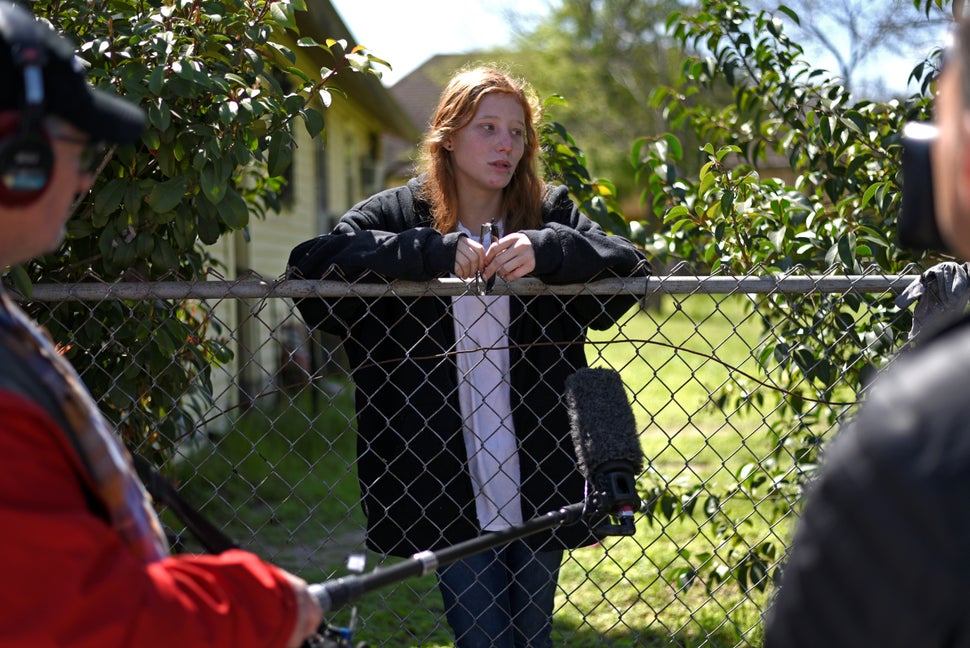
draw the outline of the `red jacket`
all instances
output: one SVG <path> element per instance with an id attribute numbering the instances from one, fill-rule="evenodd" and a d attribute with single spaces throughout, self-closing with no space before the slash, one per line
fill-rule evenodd
<path id="1" fill-rule="evenodd" d="M 147 564 L 137 561 L 104 519 L 90 511 L 80 480 L 81 464 L 55 421 L 35 403 L 14 392 L 0 390 L 0 647 L 166 647 L 190 648 L 196 646 L 238 648 L 284 646 L 296 622 L 296 604 L 293 592 L 280 571 L 246 551 L 229 551 L 217 556 L 178 556 Z"/>

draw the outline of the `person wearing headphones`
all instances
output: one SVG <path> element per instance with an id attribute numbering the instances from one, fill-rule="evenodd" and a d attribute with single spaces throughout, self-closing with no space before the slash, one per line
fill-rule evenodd
<path id="1" fill-rule="evenodd" d="M 321 622 L 321 609 L 302 580 L 240 549 L 202 556 L 172 556 L 149 498 L 131 466 L 133 461 L 66 360 L 61 357 L 44 332 L 0 290 L 0 647 L 66 646 L 99 648 L 128 646 L 295 647 L 314 634 Z M 86 81 L 70 43 L 17 4 L 0 0 L 0 266 L 8 268 L 59 247 L 74 196 L 88 191 L 93 184 L 92 153 L 98 143 L 124 145 L 138 142 L 146 118 L 138 107 L 118 97 L 95 90 Z"/>

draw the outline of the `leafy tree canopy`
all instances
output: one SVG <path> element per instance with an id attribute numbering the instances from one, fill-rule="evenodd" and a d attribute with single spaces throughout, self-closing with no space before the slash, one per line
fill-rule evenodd
<path id="1" fill-rule="evenodd" d="M 146 108 L 149 121 L 140 143 L 116 149 L 105 162 L 92 191 L 79 202 L 67 227 L 67 238 L 59 251 L 11 272 L 16 286 L 29 296 L 32 282 L 58 283 L 97 280 L 201 279 L 216 264 L 205 248 L 225 233 L 245 229 L 251 219 L 276 208 L 294 146 L 294 122 L 301 121 L 310 133 L 323 135 L 323 112 L 329 103 L 334 75 L 367 70 L 383 63 L 362 49 L 348 50 L 343 42 L 300 35 L 297 16 L 308 8 L 302 0 L 33 0 L 31 10 L 73 40 L 88 66 L 91 83 L 113 90 Z M 206 312 L 191 303 L 172 305 L 146 300 L 125 303 L 62 302 L 38 316 L 46 322 L 54 339 L 74 341 L 65 352 L 84 377 L 105 412 L 133 444 L 142 443 L 163 454 L 179 438 L 193 431 L 212 399 L 211 368 L 231 356 Z M 307 70 L 307 60 L 324 61 L 318 69 Z"/>
<path id="2" fill-rule="evenodd" d="M 673 41 L 664 31 L 666 15 L 685 4 L 677 0 L 563 0 L 534 28 L 519 37 L 516 46 L 526 76 L 542 96 L 558 95 L 563 98 L 550 113 L 573 137 L 585 154 L 592 175 L 609 178 L 621 196 L 634 196 L 633 170 L 626 152 L 630 138 L 666 129 L 661 114 L 649 104 L 650 93 L 656 86 L 672 84 L 677 77 L 680 60 Z M 635 200 L 624 205 L 631 214 L 638 211 Z"/>

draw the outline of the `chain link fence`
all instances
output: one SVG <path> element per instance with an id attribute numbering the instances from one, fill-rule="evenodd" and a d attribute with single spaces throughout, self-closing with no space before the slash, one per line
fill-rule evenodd
<path id="1" fill-rule="evenodd" d="M 783 275 L 695 276 L 680 268 L 663 276 L 553 287 L 528 279 L 493 289 L 525 301 L 553 296 L 565 306 L 575 299 L 633 293 L 640 301 L 610 330 L 590 331 L 585 350 L 590 365 L 617 369 L 627 388 L 647 462 L 636 484 L 645 504 L 636 517 L 636 534 L 565 553 L 556 606 L 553 635 L 558 646 L 760 646 L 762 619 L 788 545 L 799 496 L 823 445 L 856 404 L 861 385 L 906 343 L 912 315 L 892 302 L 916 275 L 813 275 L 797 271 Z M 138 451 L 155 459 L 189 499 L 241 545 L 314 582 L 394 563 L 366 550 L 357 479 L 354 387 L 340 339 L 306 329 L 293 302 L 308 297 L 375 304 L 382 300 L 476 298 L 477 285 L 445 279 L 429 284 L 244 280 L 233 281 L 36 285 L 27 305 L 81 368 L 84 378 L 109 405 L 108 412 L 123 426 L 128 405 L 110 391 L 141 360 L 132 340 L 148 345 L 176 335 L 163 322 L 195 317 L 218 350 L 187 386 L 172 393 L 160 381 L 166 366 L 141 367 L 155 378 L 152 407 L 161 423 L 178 411 L 191 413 L 186 423 L 132 441 Z M 355 639 L 373 646 L 445 646 L 451 643 L 433 576 L 408 579 L 363 596 L 352 609 L 335 611 L 330 622 L 354 628 Z M 193 538 L 169 512 L 162 512 L 177 551 L 199 550 Z M 183 337 L 162 345 L 176 369 L 197 339 Z M 154 324 L 143 319 L 146 303 L 154 306 Z M 124 327 L 144 329 L 139 336 L 121 334 Z M 77 343 L 81 332 L 101 344 Z M 422 448 L 429 457 L 441 449 Z"/>

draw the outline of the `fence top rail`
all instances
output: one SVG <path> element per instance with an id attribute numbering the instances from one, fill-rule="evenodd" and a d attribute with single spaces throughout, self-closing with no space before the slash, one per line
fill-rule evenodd
<path id="1" fill-rule="evenodd" d="M 19 300 L 36 302 L 138 300 L 306 298 L 311 297 L 453 296 L 478 293 L 478 283 L 473 280 L 443 278 L 427 282 L 392 281 L 385 283 L 352 283 L 329 280 L 264 280 L 256 279 L 201 281 L 117 282 L 90 282 L 70 284 L 35 284 L 30 297 L 14 294 Z M 496 282 L 490 294 L 536 295 L 541 294 L 575 295 L 584 294 L 632 294 L 650 297 L 660 294 L 681 294 L 856 293 L 900 292 L 920 275 L 826 275 L 747 275 L 733 276 L 663 275 L 647 277 L 604 279 L 584 284 L 550 285 L 533 278 L 523 278 L 512 283 Z"/>

